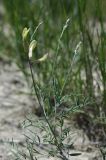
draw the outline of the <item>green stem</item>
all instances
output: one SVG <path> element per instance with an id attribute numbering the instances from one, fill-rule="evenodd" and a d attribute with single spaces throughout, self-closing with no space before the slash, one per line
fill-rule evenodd
<path id="1" fill-rule="evenodd" d="M 53 131 L 51 124 L 50 126 L 50 122 L 49 122 L 47 117 L 46 114 L 44 107 L 44 105 L 42 105 L 41 101 L 41 97 L 39 97 L 39 96 L 36 85 L 34 78 L 33 71 L 32 70 L 32 66 L 29 58 L 28 57 L 28 61 L 31 73 L 31 76 L 33 84 L 34 90 L 38 100 L 38 102 L 40 106 L 43 111 L 44 117 L 48 125 L 50 130 L 54 137 L 55 141 L 55 143 L 59 151 L 62 156 L 62 159 L 64 160 L 68 160 L 66 156 L 64 154 L 59 144 L 58 145 L 58 141 L 55 134 L 54 129 Z"/>

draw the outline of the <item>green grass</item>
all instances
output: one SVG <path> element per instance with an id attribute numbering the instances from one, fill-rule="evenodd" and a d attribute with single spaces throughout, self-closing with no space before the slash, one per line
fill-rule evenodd
<path id="1" fill-rule="evenodd" d="M 101 92 L 101 88 L 100 84 L 97 79 L 98 89 L 99 95 L 101 98 L 102 105 L 105 106 L 106 102 L 106 65 L 105 45 L 106 39 L 104 26 L 105 14 L 105 1 L 96 0 L 92 1 L 76 0 L 77 1 L 61 0 L 55 1 L 47 0 L 45 3 L 43 0 L 39 1 L 38 0 L 34 1 L 26 0 L 23 1 L 19 0 L 4 0 L 3 2 L 8 14 L 5 15 L 6 20 L 10 23 L 14 32 L 13 40 L 14 46 L 13 51 L 9 51 L 12 53 L 12 58 L 14 57 L 22 71 L 25 73 L 26 57 L 24 51 L 22 47 L 22 41 L 21 34 L 24 27 L 31 27 L 30 36 L 33 33 L 37 25 L 42 22 L 33 38 L 35 38 L 38 42 L 37 48 L 34 54 L 34 59 L 39 59 L 44 53 L 49 53 L 50 57 L 46 63 L 36 65 L 36 71 L 40 78 L 40 81 L 42 84 L 48 81 L 48 77 L 50 77 L 52 70 L 52 62 L 56 60 L 56 75 L 59 87 L 62 87 L 68 72 L 67 68 L 70 68 L 74 54 L 73 50 L 74 50 L 79 41 L 83 41 L 79 53 L 76 57 L 75 63 L 72 67 L 71 72 L 66 85 L 66 89 L 63 94 L 73 92 L 83 93 L 89 96 L 95 98 L 94 79 L 93 75 L 95 67 L 95 73 L 100 72 L 100 78 L 103 89 Z M 68 18 L 70 18 L 70 21 L 61 39 L 59 39 L 63 26 Z M 99 30 L 99 36 L 95 26 L 97 27 L 98 22 L 101 28 L 101 33 Z M 89 25 L 90 22 L 94 23 L 91 28 Z M 93 33 L 95 29 L 96 37 Z M 104 108 L 103 106 L 103 112 L 106 112 Z M 82 75 L 83 71 L 85 80 Z M 95 38 L 97 42 L 95 45 Z M 59 41 L 59 47 L 57 45 Z"/>

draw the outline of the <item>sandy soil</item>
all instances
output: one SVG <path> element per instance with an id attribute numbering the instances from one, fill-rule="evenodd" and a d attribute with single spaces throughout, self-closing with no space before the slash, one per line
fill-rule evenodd
<path id="1" fill-rule="evenodd" d="M 7 61 L 0 61 L 0 142 L 1 140 L 0 147 L 0 160 L 11 160 L 11 153 L 8 141 L 12 141 L 13 138 L 15 142 L 19 143 L 19 142 L 24 140 L 24 136 L 22 135 L 22 131 L 20 125 L 20 124 L 25 116 L 25 114 L 29 114 L 27 113 L 31 111 L 31 106 L 32 108 L 33 104 L 31 100 L 31 97 L 27 95 L 22 93 L 23 92 L 28 93 L 28 91 L 29 91 L 22 74 L 18 69 L 15 64 L 11 64 L 11 62 Z M 1 142 L 4 141 L 5 143 Z"/>
<path id="2" fill-rule="evenodd" d="M 16 159 L 12 152 L 14 150 L 15 152 L 15 148 L 11 146 L 8 142 L 12 142 L 13 140 L 15 144 L 17 144 L 21 149 L 26 140 L 24 135 L 22 134 L 26 132 L 21 127 L 21 123 L 25 120 L 25 116 L 29 116 L 32 111 L 35 104 L 31 97 L 27 93 L 30 91 L 22 73 L 15 64 L 7 60 L 0 60 L 0 160 L 14 160 Z M 82 154 L 76 157 L 69 157 L 69 159 L 74 160 L 94 160 L 92 159 L 102 160 L 102 159 L 98 150 L 94 148 L 89 151 L 88 153 L 87 149 L 89 148 L 89 144 L 90 144 L 88 140 L 83 141 L 82 135 L 82 131 L 78 131 L 76 135 L 76 138 L 74 138 L 74 145 L 76 149 L 72 150 L 71 148 L 70 153 L 76 152 L 80 152 Z M 40 156 L 40 158 L 37 154 L 38 160 L 58 160 L 58 158 L 54 158 L 45 156 L 45 157 Z M 33 115 L 34 118 L 37 119 L 39 118 L 35 115 Z M 37 131 L 39 135 L 41 134 L 39 130 L 35 130 Z M 69 144 L 69 139 L 68 142 Z"/>

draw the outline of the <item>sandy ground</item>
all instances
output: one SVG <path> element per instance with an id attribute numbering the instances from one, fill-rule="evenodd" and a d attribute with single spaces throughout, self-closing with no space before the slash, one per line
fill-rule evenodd
<path id="1" fill-rule="evenodd" d="M 28 85 L 26 83 L 23 75 L 16 65 L 12 63 L 7 60 L 6 61 L 0 60 L 0 160 L 14 160 L 16 159 L 12 152 L 14 150 L 15 152 L 15 148 L 11 146 L 8 142 L 12 142 L 13 140 L 15 144 L 17 144 L 21 149 L 23 144 L 25 143 L 25 136 L 22 134 L 26 132 L 21 127 L 22 122 L 25 120 L 25 116 L 29 116 L 35 104 L 31 97 L 27 94 L 29 91 Z M 81 154 L 82 155 L 71 157 L 70 155 L 69 159 L 74 160 L 98 160 L 102 160 L 100 154 L 97 149 L 94 149 L 88 152 L 87 150 L 89 145 L 89 141 L 84 142 L 84 144 L 82 144 L 82 135 L 81 131 L 79 131 L 74 142 L 74 143 L 76 150 L 70 150 L 70 153 L 76 152 L 80 152 Z M 52 158 L 45 156 L 40 156 L 40 158 L 37 154 L 38 160 L 58 160 L 58 158 Z M 32 116 L 36 119 L 38 119 L 37 115 Z M 37 131 L 39 135 L 41 134 L 39 130 L 35 130 Z M 81 148 L 83 145 L 83 149 Z"/>
<path id="2" fill-rule="evenodd" d="M 27 113 L 31 111 L 31 108 L 33 104 L 31 100 L 31 97 L 25 94 L 21 93 L 22 92 L 28 92 L 28 88 L 26 84 L 22 74 L 18 69 L 15 64 L 11 64 L 10 62 L 6 61 L 7 62 L 0 61 L 0 141 L 1 139 L 0 148 L 0 160 L 11 160 L 10 156 L 11 154 L 10 148 L 8 143 L 2 143 L 3 140 L 5 142 L 12 141 L 13 138 L 15 142 L 19 143 L 19 142 L 24 140 L 24 138 L 22 134 L 22 130 L 21 129 L 20 124 Z"/>

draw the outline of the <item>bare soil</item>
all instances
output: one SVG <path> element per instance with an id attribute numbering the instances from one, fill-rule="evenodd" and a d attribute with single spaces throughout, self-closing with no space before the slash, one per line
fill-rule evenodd
<path id="1" fill-rule="evenodd" d="M 30 116 L 32 114 L 35 119 L 38 120 L 39 118 L 35 115 L 32 112 L 34 107 L 36 107 L 36 104 L 32 98 L 28 93 L 30 93 L 30 91 L 22 73 L 16 65 L 8 60 L 6 60 L 0 59 L 0 160 L 14 160 L 16 159 L 12 151 L 15 151 L 16 148 L 12 147 L 10 142 L 14 141 L 14 142 L 19 148 L 23 148 L 23 144 L 25 143 L 26 139 L 23 133 L 25 134 L 25 130 L 21 127 L 22 122 L 24 121 L 26 116 Z M 73 128 L 72 129 L 72 133 L 74 132 L 74 134 L 69 133 L 71 135 L 66 141 L 67 144 L 72 143 L 72 138 L 74 145 L 74 149 L 70 149 L 70 153 L 75 153 L 80 151 L 81 155 L 72 157 L 70 155 L 69 159 L 74 160 L 94 160 L 92 159 L 102 160 L 99 150 L 91 145 L 88 139 L 84 134 L 82 130 L 77 130 Z M 48 159 L 47 153 L 46 151 L 44 152 L 46 156 L 41 156 L 37 155 L 38 159 L 39 160 L 57 160 L 60 158 L 55 158 L 49 157 Z M 39 135 L 43 134 L 38 130 L 35 131 L 38 132 L 38 136 Z M 43 151 L 41 148 L 41 152 L 43 153 Z M 67 122 L 65 124 L 69 125 Z M 35 129 L 37 128 L 33 128 L 33 130 Z"/>

